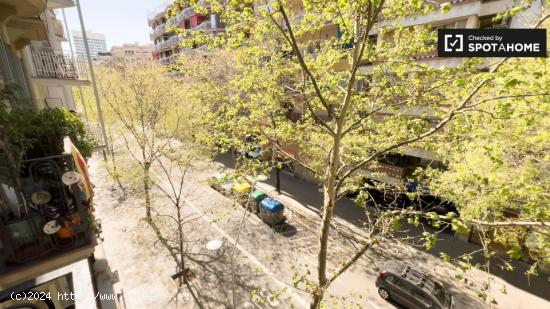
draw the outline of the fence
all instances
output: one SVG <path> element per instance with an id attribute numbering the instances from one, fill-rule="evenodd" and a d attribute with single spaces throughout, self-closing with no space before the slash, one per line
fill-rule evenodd
<path id="1" fill-rule="evenodd" d="M 51 51 L 31 49 L 32 67 L 32 77 L 39 78 L 53 78 L 60 79 L 83 80 L 89 80 L 87 64 L 84 58 L 78 57 L 73 57 L 61 54 L 57 54 Z"/>

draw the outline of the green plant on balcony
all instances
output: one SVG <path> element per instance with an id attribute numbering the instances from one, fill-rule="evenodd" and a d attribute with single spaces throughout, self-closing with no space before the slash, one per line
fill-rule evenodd
<path id="1" fill-rule="evenodd" d="M 94 144 L 93 139 L 85 129 L 84 125 L 77 116 L 65 109 L 59 108 L 45 109 L 39 112 L 28 109 L 16 109 L 11 112 L 10 119 L 15 130 L 25 138 L 28 144 L 24 153 L 24 158 L 36 158 L 61 154 L 64 146 L 63 141 L 64 137 L 69 136 L 84 157 L 91 157 Z"/>
<path id="2" fill-rule="evenodd" d="M 77 116 L 62 108 L 46 109 L 38 112 L 32 109 L 28 101 L 17 96 L 19 86 L 13 83 L 0 81 L 0 163 L 0 168 L 3 176 L 0 180 L 6 183 L 19 187 L 19 168 L 21 160 L 44 157 L 62 154 L 64 149 L 63 138 L 68 135 L 84 157 L 90 157 L 94 146 L 93 138 L 86 131 L 83 124 Z"/>
<path id="3" fill-rule="evenodd" d="M 0 80 L 0 161 L 6 164 L 0 164 L 1 175 L 0 180 L 7 183 L 20 187 L 19 172 L 19 160 L 30 143 L 21 132 L 15 129 L 12 122 L 11 111 L 14 107 L 20 108 L 24 105 L 24 101 L 18 98 L 17 93 L 19 86 L 13 83 Z"/>

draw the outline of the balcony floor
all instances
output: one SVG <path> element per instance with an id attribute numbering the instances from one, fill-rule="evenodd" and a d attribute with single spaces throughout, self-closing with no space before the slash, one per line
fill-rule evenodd
<path id="1" fill-rule="evenodd" d="M 35 77 L 31 79 L 38 84 L 46 86 L 66 85 L 75 86 L 90 86 L 91 84 L 92 83 L 88 80 L 69 79 L 53 78 L 41 78 Z"/>

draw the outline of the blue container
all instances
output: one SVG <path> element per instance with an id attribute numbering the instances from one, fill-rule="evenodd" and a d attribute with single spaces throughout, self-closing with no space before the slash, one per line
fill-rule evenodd
<path id="1" fill-rule="evenodd" d="M 284 209 L 284 205 L 278 201 L 268 197 L 269 198 L 264 198 L 260 203 L 260 208 L 272 213 L 275 213 L 283 210 Z"/>

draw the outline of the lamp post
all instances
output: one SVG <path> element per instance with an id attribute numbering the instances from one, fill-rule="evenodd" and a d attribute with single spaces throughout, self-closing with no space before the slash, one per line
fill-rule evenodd
<path id="1" fill-rule="evenodd" d="M 76 0 L 76 6 L 78 11 L 79 19 L 83 37 L 84 44 L 85 48 L 91 76 L 93 89 L 95 97 L 98 114 L 98 119 L 100 123 L 103 137 L 105 146 L 105 150 L 108 154 L 110 152 L 108 139 L 105 126 L 103 115 L 96 83 L 95 74 L 93 67 L 92 59 L 90 54 L 86 31 L 85 29 L 82 12 L 79 0 Z"/>

